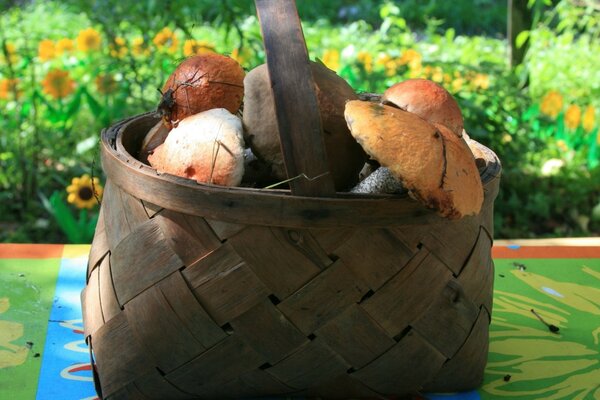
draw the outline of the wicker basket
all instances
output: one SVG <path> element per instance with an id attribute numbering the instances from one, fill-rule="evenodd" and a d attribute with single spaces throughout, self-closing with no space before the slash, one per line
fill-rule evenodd
<path id="1" fill-rule="evenodd" d="M 161 175 L 132 156 L 136 154 L 146 133 L 158 120 L 150 113 L 120 122 L 102 133 L 101 149 L 103 168 L 108 178 L 97 229 L 89 258 L 88 280 L 82 295 L 85 336 L 90 349 L 98 395 L 110 399 L 167 399 L 296 396 L 330 398 L 378 398 L 408 395 L 423 391 L 459 391 L 479 386 L 487 358 L 488 329 L 492 304 L 493 264 L 491 259 L 493 203 L 497 193 L 501 168 L 496 156 L 485 147 L 486 165 L 481 168 L 486 199 L 481 214 L 455 221 L 443 219 L 406 196 L 327 195 L 329 185 L 311 181 L 288 190 L 233 188 L 204 185 L 169 175 Z M 258 1 L 258 6 L 272 82 L 278 79 L 277 45 L 264 25 L 276 26 L 272 19 L 296 10 L 292 1 Z M 274 90 L 282 134 L 282 147 L 299 129 L 280 106 L 294 98 Z M 303 163 L 284 149 L 288 171 Z M 306 115 L 299 127 L 319 122 L 318 115 Z M 298 79 L 308 79 L 301 71 Z"/>

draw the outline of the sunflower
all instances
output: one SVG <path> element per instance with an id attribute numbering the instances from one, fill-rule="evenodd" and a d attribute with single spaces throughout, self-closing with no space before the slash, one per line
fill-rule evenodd
<path id="1" fill-rule="evenodd" d="M 41 61 L 48 61 L 52 59 L 56 56 L 56 48 L 55 43 L 51 40 L 45 39 L 40 41 L 38 47 L 38 56 Z"/>
<path id="2" fill-rule="evenodd" d="M 203 54 L 215 52 L 215 47 L 210 43 L 206 41 L 200 41 L 193 39 L 188 39 L 190 40 L 185 40 L 183 50 L 184 56 L 188 57 L 194 55 L 199 54 Z"/>
<path id="3" fill-rule="evenodd" d="M 127 47 L 125 39 L 121 37 L 115 37 L 114 41 L 110 44 L 109 49 L 110 47 L 110 55 L 115 58 L 123 58 L 127 53 Z"/>
<path id="4" fill-rule="evenodd" d="M 94 51 L 99 49 L 101 44 L 101 38 L 100 33 L 93 28 L 87 28 L 79 32 L 77 39 L 77 45 L 79 50 L 85 52 L 89 52 Z"/>
<path id="5" fill-rule="evenodd" d="M 81 209 L 85 208 L 90 209 L 96 205 L 102 196 L 103 192 L 103 188 L 98 178 L 96 177 L 92 178 L 87 174 L 85 174 L 80 177 L 73 178 L 71 184 L 66 189 L 68 194 L 67 201 L 72 204 Z"/>
<path id="6" fill-rule="evenodd" d="M 568 129 L 575 130 L 579 125 L 581 121 L 581 110 L 579 106 L 572 103 L 567 109 L 565 113 L 564 119 L 565 125 Z"/>
<path id="7" fill-rule="evenodd" d="M 563 105 L 563 99 L 560 93 L 556 91 L 549 91 L 544 97 L 541 104 L 540 109 L 542 113 L 553 118 L 556 118 L 562 109 Z"/>
<path id="8" fill-rule="evenodd" d="M 75 87 L 75 83 L 70 77 L 68 71 L 58 70 L 60 69 L 55 69 L 48 72 L 48 73 L 42 82 L 43 92 L 47 94 L 56 99 L 60 99 L 65 97 L 72 93 Z"/>
<path id="9" fill-rule="evenodd" d="M 101 74 L 96 77 L 95 82 L 98 92 L 102 94 L 109 94 L 115 91 L 117 87 L 117 83 L 113 76 L 109 74 Z"/>
<path id="10" fill-rule="evenodd" d="M 73 40 L 67 38 L 63 38 L 59 40 L 58 40 L 56 44 L 56 51 L 58 55 L 64 54 L 70 52 L 74 50 L 74 44 Z"/>
<path id="11" fill-rule="evenodd" d="M 178 49 L 179 41 L 175 33 L 169 28 L 165 27 L 154 36 L 153 43 L 160 49 L 166 49 L 168 52 L 173 53 Z"/>
<path id="12" fill-rule="evenodd" d="M 371 73 L 373 69 L 373 60 L 372 56 L 369 52 L 365 51 L 361 51 L 357 53 L 357 61 L 362 65 L 366 73 Z"/>
<path id="13" fill-rule="evenodd" d="M 19 93 L 17 89 L 18 81 L 18 79 L 14 78 L 16 79 L 4 79 L 0 80 L 0 99 L 5 100 L 9 99 L 10 95 L 16 93 L 17 97 Z"/>
<path id="14" fill-rule="evenodd" d="M 325 51 L 323 55 L 322 62 L 330 69 L 336 71 L 340 68 L 340 52 L 334 49 L 330 49 Z"/>
<path id="15" fill-rule="evenodd" d="M 595 110 L 594 106 L 590 105 L 588 105 L 584 113 L 582 121 L 582 125 L 585 131 L 587 132 L 591 132 L 595 125 Z"/>

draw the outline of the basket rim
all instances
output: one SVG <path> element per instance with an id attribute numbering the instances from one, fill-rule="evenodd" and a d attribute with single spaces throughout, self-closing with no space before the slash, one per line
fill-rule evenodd
<path id="1" fill-rule="evenodd" d="M 126 118 L 101 132 L 101 160 L 103 169 L 108 179 L 126 192 L 141 200 L 160 207 L 187 214 L 236 223 L 303 228 L 374 227 L 427 224 L 446 219 L 405 194 L 395 195 L 373 195 L 338 192 L 335 197 L 309 197 L 292 195 L 290 190 L 276 189 L 262 189 L 243 187 L 229 187 L 207 184 L 165 173 L 160 173 L 149 165 L 143 163 L 131 154 L 130 150 L 141 143 L 141 132 L 145 133 L 160 120 L 153 111 Z M 486 200 L 483 207 L 496 197 L 498 183 L 501 173 L 501 164 L 495 153 L 483 145 L 478 144 L 489 159 L 481 174 Z"/>

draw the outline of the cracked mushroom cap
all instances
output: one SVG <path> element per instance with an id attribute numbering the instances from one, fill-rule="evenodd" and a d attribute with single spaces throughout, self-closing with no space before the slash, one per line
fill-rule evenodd
<path id="1" fill-rule="evenodd" d="M 430 123 L 438 123 L 446 126 L 459 137 L 462 137 L 463 127 L 463 119 L 461 111 L 454 97 L 444 88 L 431 80 L 423 79 L 411 79 L 395 84 L 386 90 L 383 95 L 382 100 L 383 104 L 391 104 L 403 110 L 416 114 Z"/>
<path id="2" fill-rule="evenodd" d="M 479 213 L 483 200 L 483 190 L 479 174 L 472 153 L 464 141 L 443 125 L 432 125 L 415 114 L 389 106 L 359 100 L 347 102 L 345 112 L 346 120 L 353 136 L 368 154 L 393 173 L 418 201 L 430 208 L 436 209 L 442 216 L 454 219 Z"/>

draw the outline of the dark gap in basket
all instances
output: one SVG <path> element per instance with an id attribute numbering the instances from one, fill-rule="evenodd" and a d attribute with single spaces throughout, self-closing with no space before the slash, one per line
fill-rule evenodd
<path id="1" fill-rule="evenodd" d="M 410 331 L 412 328 L 409 324 L 407 327 L 403 329 L 400 333 L 393 337 L 393 338 L 396 342 L 400 342 Z"/>
<path id="2" fill-rule="evenodd" d="M 221 328 L 223 331 L 229 335 L 233 334 L 234 330 L 232 326 L 228 323 L 225 324 L 221 326 Z"/>
<path id="3" fill-rule="evenodd" d="M 333 262 L 337 262 L 335 261 L 339 260 L 339 256 L 338 256 L 335 254 L 329 254 L 328 256 Z"/>
<path id="4" fill-rule="evenodd" d="M 281 301 L 278 297 L 273 294 L 270 294 L 268 297 L 268 298 L 272 303 L 274 305 L 278 305 Z"/>
<path id="5" fill-rule="evenodd" d="M 316 339 L 316 335 L 313 333 L 310 334 L 306 337 L 311 341 L 315 340 Z"/>
<path id="6" fill-rule="evenodd" d="M 423 247 L 424 246 L 423 243 L 422 244 L 421 242 L 417 244 L 417 249 L 421 250 Z"/>
<path id="7" fill-rule="evenodd" d="M 273 366 L 269 363 L 267 362 L 259 366 L 260 371 L 261 370 L 265 370 Z"/>
<path id="8" fill-rule="evenodd" d="M 346 372 L 349 374 L 351 374 L 355 372 L 357 370 L 353 367 L 350 367 Z"/>
<path id="9" fill-rule="evenodd" d="M 159 376 L 164 376 L 162 377 L 166 376 L 166 373 L 159 368 L 160 367 L 155 367 L 158 372 L 161 375 Z"/>
<path id="10" fill-rule="evenodd" d="M 362 303 L 374 295 L 375 292 L 373 290 L 369 289 L 362 297 L 359 301 L 358 304 L 360 304 Z"/>

